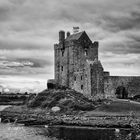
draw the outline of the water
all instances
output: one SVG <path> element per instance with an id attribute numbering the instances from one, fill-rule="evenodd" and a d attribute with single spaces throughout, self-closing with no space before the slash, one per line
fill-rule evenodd
<path id="1" fill-rule="evenodd" d="M 0 140 L 58 140 L 55 138 L 51 138 L 48 136 L 47 135 L 48 133 L 46 128 L 40 127 L 31 127 L 21 126 L 17 124 L 4 123 L 0 123 Z M 0 111 L 7 107 L 9 106 L 0 106 Z"/>
<path id="2" fill-rule="evenodd" d="M 121 140 L 119 139 L 124 140 L 130 135 L 127 134 L 130 134 L 131 130 L 129 129 L 119 128 L 121 129 L 113 128 L 102 128 L 86 127 L 69 126 L 65 126 L 61 125 L 63 126 L 57 125 L 59 126 L 55 125 L 57 126 L 50 126 L 49 129 L 50 129 L 49 131 L 49 135 L 52 136 L 56 137 L 61 139 L 61 138 L 65 140 Z"/>
<path id="3" fill-rule="evenodd" d="M 97 128 L 84 127 L 68 126 L 51 126 L 48 128 L 43 127 L 45 126 L 35 127 L 30 127 L 22 126 L 18 124 L 6 123 L 0 123 L 0 140 L 56 140 L 60 139 L 67 140 L 114 140 L 116 136 L 115 129 L 111 129 L 103 128 L 105 129 Z M 123 129 L 118 131 L 122 132 L 121 133 L 121 135 L 123 136 L 122 140 L 123 139 L 130 133 L 130 130 Z M 0 105 L 0 110 L 4 109 L 6 107 L 2 106 L 2 108 Z"/>
<path id="4" fill-rule="evenodd" d="M 21 126 L 17 124 L 13 124 L 7 123 L 8 124 L 0 123 L 0 140 L 59 140 L 57 139 L 66 140 L 113 140 L 115 139 L 114 130 L 115 129 L 102 129 L 84 128 L 63 127 L 52 127 L 50 132 L 47 128 L 43 127 L 31 127 Z M 125 131 L 123 129 L 123 137 L 121 136 L 122 139 L 124 140 L 124 139 L 130 132 L 129 130 Z"/>
<path id="5" fill-rule="evenodd" d="M 30 127 L 20 126 L 13 124 L 4 124 L 0 123 L 0 140 L 51 140 L 54 138 L 48 138 L 50 137 L 46 136 L 47 130 L 44 128 L 34 127 Z"/>

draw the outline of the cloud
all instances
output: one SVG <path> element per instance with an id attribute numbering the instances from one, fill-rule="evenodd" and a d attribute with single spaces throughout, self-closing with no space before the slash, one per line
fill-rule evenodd
<path id="1" fill-rule="evenodd" d="M 23 93 L 27 91 L 28 92 L 37 93 L 41 91 L 46 88 L 46 80 L 41 79 L 37 78 L 36 79 L 36 80 L 33 78 L 18 76 L 2 76 L 4 77 L 0 77 L 0 87 L 1 91 L 6 90 L 4 89 L 8 89 L 10 93 L 11 92 L 15 92 L 13 93 L 21 92 Z"/>
<path id="2" fill-rule="evenodd" d="M 10 68 L 15 67 L 23 67 L 28 66 L 33 67 L 34 63 L 33 63 L 29 61 L 20 61 L 22 62 L 14 61 L 10 61 L 2 60 L 4 61 L 0 61 L 0 68 L 6 68 L 10 67 L 8 68 L 12 67 Z"/>
<path id="3" fill-rule="evenodd" d="M 121 75 L 119 74 L 130 75 L 138 75 L 140 71 L 139 70 L 140 60 L 139 62 L 140 46 L 140 24 L 139 26 L 140 18 L 140 0 L 118 0 L 116 3 L 116 0 L 76 0 L 67 1 L 69 0 L 63 0 L 59 1 L 55 0 L 1 0 L 0 3 L 0 67 L 0 74 L 4 76 L 6 75 L 10 76 L 14 76 L 33 78 L 34 80 L 39 78 L 43 79 L 53 78 L 54 74 L 54 59 L 53 44 L 58 42 L 58 30 L 72 31 L 72 26 L 79 26 L 81 30 L 85 30 L 92 40 L 98 40 L 100 45 L 99 48 L 99 52 L 100 58 L 103 63 L 105 69 L 111 71 L 111 73 Z M 22 81 L 21 77 L 19 81 Z M 21 86 L 24 82 L 21 82 Z"/>
<path id="4" fill-rule="evenodd" d="M 0 7 L 0 22 L 2 22 L 8 19 L 7 18 L 7 17 L 9 13 L 9 9 L 6 7 Z"/>
<path id="5" fill-rule="evenodd" d="M 140 71 L 139 72 L 140 66 L 140 65 L 137 64 L 140 64 L 140 54 L 136 55 L 135 53 L 131 54 L 116 54 L 111 52 L 108 52 L 104 53 L 100 53 L 100 57 L 101 59 L 105 70 L 110 71 L 112 75 L 131 76 L 133 72 L 133 76 L 138 76 Z"/>
<path id="6" fill-rule="evenodd" d="M 20 59 L 22 58 L 13 60 L 10 59 L 10 60 L 6 58 L 4 60 L 3 57 L 0 61 L 0 74 L 3 75 L 22 75 L 29 76 L 39 74 L 44 74 L 44 75 L 48 74 L 52 74 L 53 70 L 53 62 L 52 64 L 49 60 L 48 62 L 44 60 L 36 59 L 30 58 L 32 59 Z"/>
<path id="7" fill-rule="evenodd" d="M 103 28 L 109 30 L 113 32 L 117 32 L 119 31 L 126 30 L 135 29 L 133 28 L 139 29 L 140 27 L 140 25 L 138 24 L 140 21 L 140 10 L 138 11 L 131 11 L 127 13 L 125 11 L 124 13 L 120 12 L 113 12 L 111 13 L 106 15 L 102 15 L 102 20 L 101 24 Z"/>

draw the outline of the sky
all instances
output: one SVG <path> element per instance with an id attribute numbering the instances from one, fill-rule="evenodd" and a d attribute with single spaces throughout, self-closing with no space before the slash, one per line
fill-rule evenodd
<path id="1" fill-rule="evenodd" d="M 81 31 L 85 30 L 93 42 L 94 41 L 99 41 L 99 57 L 105 71 L 110 71 L 111 75 L 121 75 L 128 76 L 132 75 L 136 76 L 140 75 L 140 0 L 76 0 L 0 0 L 0 88 L 6 91 L 23 92 L 27 91 L 32 92 L 38 92 L 46 88 L 47 79 L 54 78 L 54 58 L 53 45 L 58 42 L 58 34 L 59 30 L 63 30 L 72 32 L 72 28 L 75 26 L 79 26 Z"/>

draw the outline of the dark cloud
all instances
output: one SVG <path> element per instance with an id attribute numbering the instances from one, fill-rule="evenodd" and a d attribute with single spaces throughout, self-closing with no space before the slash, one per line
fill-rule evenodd
<path id="1" fill-rule="evenodd" d="M 112 52 L 118 54 L 127 54 L 131 53 L 140 54 L 140 42 L 133 41 L 129 40 L 130 41 L 126 40 L 128 41 L 121 40 L 123 41 L 121 42 L 122 41 L 118 42 L 113 41 L 106 44 L 104 44 L 108 47 L 100 48 L 101 51 L 109 52 Z"/>
<path id="2" fill-rule="evenodd" d="M 140 11 L 136 11 L 138 12 L 123 13 L 121 14 L 125 14 L 123 16 L 119 16 L 118 14 L 118 16 L 110 15 L 104 15 L 102 16 L 102 20 L 103 20 L 100 25 L 103 25 L 104 30 L 105 29 L 107 29 L 113 32 L 115 31 L 116 32 L 124 30 L 128 30 L 136 28 L 139 29 L 140 27 L 140 23 L 139 25 L 140 19 Z M 103 24 L 102 23 L 103 21 Z"/>
<path id="3" fill-rule="evenodd" d="M 23 41 L 25 40 L 21 41 L 16 39 L 17 40 L 8 40 L 7 42 L 6 38 L 4 39 L 0 39 L 0 50 L 19 50 L 17 49 L 24 50 L 38 50 L 38 49 L 46 51 L 49 50 L 53 50 L 53 47 L 50 46 L 50 44 L 45 43 L 47 44 L 41 43 L 37 43 L 35 39 L 35 41 L 25 41 L 27 40 Z"/>
<path id="4" fill-rule="evenodd" d="M 140 44 L 140 32 L 135 31 L 133 32 L 131 31 L 130 33 L 126 34 L 126 38 L 127 37 L 134 42 L 138 44 Z"/>
<path id="5" fill-rule="evenodd" d="M 99 54 L 101 54 L 101 60 L 103 62 L 105 69 L 113 71 L 117 73 L 121 72 L 122 70 L 126 72 L 125 70 L 126 66 L 130 71 L 127 74 L 136 75 L 139 73 L 139 67 L 140 62 L 138 61 L 140 52 L 140 24 L 140 9 L 139 0 L 116 0 L 96 0 L 70 0 L 72 1 L 64 0 L 59 1 L 57 0 L 1 0 L 0 3 L 0 70 L 0 74 L 3 75 L 14 76 L 18 75 L 30 78 L 31 77 L 35 79 L 37 75 L 41 79 L 47 79 L 53 77 L 53 66 L 54 62 L 53 57 L 53 44 L 58 42 L 58 31 L 62 29 L 62 30 L 71 31 L 73 26 L 80 26 L 81 30 L 86 30 L 92 40 L 99 40 Z M 131 69 L 132 66 L 135 69 Z"/>
<path id="6" fill-rule="evenodd" d="M 9 20 L 10 16 L 9 15 L 10 11 L 9 7 L 1 7 L 0 5 L 0 22 L 3 22 Z"/>
<path id="7" fill-rule="evenodd" d="M 31 58 L 26 58 L 26 59 L 24 58 L 16 59 L 0 58 L 0 74 L 3 75 L 28 75 L 32 76 L 30 75 L 41 74 L 45 74 L 50 73 L 53 66 L 53 62 L 50 62 L 52 61 L 36 58 L 37 59 Z"/>
<path id="8" fill-rule="evenodd" d="M 26 1 L 26 0 L 9 0 L 10 3 L 17 5 L 22 5 L 27 2 Z"/>

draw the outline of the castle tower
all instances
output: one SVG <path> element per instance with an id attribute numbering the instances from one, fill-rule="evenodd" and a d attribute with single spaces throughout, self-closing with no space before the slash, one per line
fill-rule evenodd
<path id="1" fill-rule="evenodd" d="M 55 55 L 55 79 L 57 83 L 57 84 L 71 88 L 86 95 L 95 95 L 103 92 L 103 80 L 103 68 L 101 64 L 98 60 L 98 42 L 92 42 L 88 36 L 85 31 L 76 33 L 71 35 L 68 31 L 66 39 L 65 37 L 65 32 L 60 30 L 59 35 L 59 43 L 54 45 Z"/>

